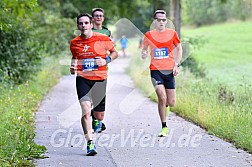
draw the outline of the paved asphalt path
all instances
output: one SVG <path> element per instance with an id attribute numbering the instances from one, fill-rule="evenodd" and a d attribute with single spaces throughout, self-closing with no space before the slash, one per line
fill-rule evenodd
<path id="1" fill-rule="evenodd" d="M 125 73 L 125 69 L 129 62 L 129 58 L 124 58 L 120 57 L 109 65 L 109 73 L 107 93 L 107 101 L 106 112 L 104 122 L 107 127 L 106 131 L 94 135 L 98 152 L 96 156 L 91 157 L 85 156 L 86 152 L 86 143 L 83 137 L 80 121 L 81 111 L 77 98 L 75 87 L 75 76 L 64 76 L 57 85 L 53 88 L 49 94 L 45 96 L 36 115 L 36 142 L 47 147 L 46 158 L 35 161 L 36 166 L 41 167 L 49 166 L 54 167 L 148 167 L 217 167 L 252 167 L 252 155 L 236 148 L 231 144 L 211 135 L 208 135 L 205 130 L 171 113 L 167 120 L 169 131 L 169 137 L 163 138 L 158 138 L 157 135 L 161 129 L 157 108 L 157 104 L 144 97 L 138 90 L 134 88 L 132 80 Z"/>

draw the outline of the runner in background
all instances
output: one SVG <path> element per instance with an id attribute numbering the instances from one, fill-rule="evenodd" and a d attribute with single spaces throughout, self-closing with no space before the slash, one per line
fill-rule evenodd
<path id="1" fill-rule="evenodd" d="M 93 8 L 92 10 L 92 14 L 93 20 L 92 18 L 93 26 L 92 31 L 95 32 L 101 33 L 107 35 L 109 37 L 111 37 L 111 32 L 107 27 L 103 26 L 104 18 L 104 13 L 105 13 L 103 9 L 101 8 Z M 102 122 L 96 119 L 95 115 L 96 111 L 92 110 L 91 112 L 92 120 L 92 127 L 94 130 L 94 132 L 100 133 L 100 132 L 105 130 L 106 128 L 105 124 Z M 98 112 L 97 114 L 99 114 Z"/>
<path id="2" fill-rule="evenodd" d="M 122 35 L 121 39 L 120 40 L 121 48 L 123 53 L 123 57 L 127 56 L 126 55 L 126 51 L 128 40 L 125 35 Z"/>

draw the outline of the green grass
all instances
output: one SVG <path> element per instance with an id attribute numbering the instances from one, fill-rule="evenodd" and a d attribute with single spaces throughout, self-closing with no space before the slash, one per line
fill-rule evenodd
<path id="1" fill-rule="evenodd" d="M 193 55 L 200 63 L 204 63 L 207 73 L 207 78 L 195 78 L 191 73 L 184 69 L 176 78 L 177 98 L 176 106 L 171 109 L 181 116 L 194 122 L 207 130 L 211 134 L 213 134 L 227 141 L 231 142 L 236 146 L 252 153 L 252 99 L 251 74 L 252 68 L 250 64 L 252 61 L 252 48 L 250 43 L 252 32 L 252 23 L 246 22 L 238 23 L 228 23 L 205 27 L 195 29 L 183 30 L 183 34 L 194 38 L 198 36 L 203 38 L 206 42 Z M 140 59 L 140 52 L 135 48 L 128 48 L 132 53 L 133 57 L 127 70 L 134 81 L 136 86 L 143 90 L 147 96 L 157 102 L 157 99 L 150 81 L 149 72 L 145 70 L 149 63 Z"/>
<path id="2" fill-rule="evenodd" d="M 251 94 L 251 90 L 236 91 L 240 93 L 233 94 L 235 93 L 231 92 L 236 90 L 227 90 L 224 85 L 212 85 L 210 80 L 204 80 L 196 82 L 195 83 L 196 79 L 192 76 L 184 75 L 177 77 L 177 103 L 173 110 L 178 114 L 193 121 L 194 122 L 207 129 L 210 134 L 213 134 L 235 144 L 236 146 L 252 152 L 252 138 L 251 134 L 252 126 L 251 120 L 252 116 L 251 109 L 251 100 L 252 102 Z M 226 94 L 222 94 L 220 90 L 221 88 L 225 88 Z"/>
<path id="3" fill-rule="evenodd" d="M 195 37 L 197 36 L 205 38 L 205 44 L 199 50 L 195 52 L 195 57 L 199 62 L 203 63 L 207 67 L 208 77 L 218 82 L 224 83 L 230 86 L 236 86 L 240 81 L 245 79 L 248 83 L 252 83 L 252 75 L 251 71 L 252 69 L 251 65 L 252 59 L 252 46 L 251 42 L 252 36 L 252 22 L 239 22 L 235 23 L 228 23 L 206 27 L 199 28 L 195 29 L 182 29 L 183 34 L 190 37 Z"/>
<path id="4" fill-rule="evenodd" d="M 60 75 L 60 67 L 53 64 L 57 64 L 57 61 L 49 59 L 46 60 L 44 69 L 35 76 L 32 80 L 28 81 L 24 84 L 16 86 L 11 87 L 8 85 L 0 85 L 0 89 L 1 93 L 0 98 L 0 111 L 1 115 L 0 120 L 0 166 L 34 166 L 32 160 L 32 159 L 37 158 L 41 158 L 46 149 L 44 146 L 37 145 L 33 140 L 35 136 L 34 127 L 34 113 L 38 108 L 41 101 L 43 97 L 58 80 Z"/>

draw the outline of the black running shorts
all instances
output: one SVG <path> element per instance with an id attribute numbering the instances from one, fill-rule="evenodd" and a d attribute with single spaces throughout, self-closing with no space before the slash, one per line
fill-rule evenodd
<path id="1" fill-rule="evenodd" d="M 79 101 L 90 101 L 92 102 L 94 111 L 105 111 L 105 105 L 106 93 L 106 89 L 107 79 L 103 80 L 89 80 L 79 76 L 77 76 L 76 79 L 76 88 Z"/>
<path id="2" fill-rule="evenodd" d="M 175 79 L 173 73 L 173 71 L 171 70 L 151 70 L 150 75 L 151 73 L 151 78 L 153 86 L 156 87 L 154 86 L 159 85 L 161 84 L 165 86 L 165 89 L 175 89 Z"/>

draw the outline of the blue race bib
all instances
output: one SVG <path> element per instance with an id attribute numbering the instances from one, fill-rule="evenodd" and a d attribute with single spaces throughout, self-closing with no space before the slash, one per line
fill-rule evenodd
<path id="1" fill-rule="evenodd" d="M 168 52 L 168 48 L 154 48 L 154 59 L 161 59 L 168 58 L 169 53 Z"/>
<path id="2" fill-rule="evenodd" d="M 89 71 L 98 70 L 98 65 L 96 63 L 94 58 L 90 58 L 86 59 L 83 59 L 82 62 L 82 70 L 85 71 Z"/>

